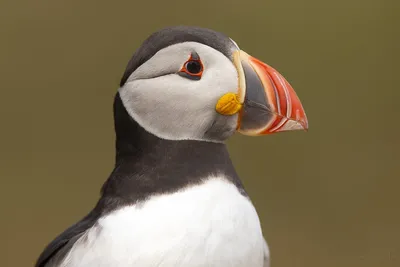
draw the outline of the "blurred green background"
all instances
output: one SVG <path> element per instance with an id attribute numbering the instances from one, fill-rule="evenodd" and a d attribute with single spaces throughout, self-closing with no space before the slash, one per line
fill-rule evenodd
<path id="1" fill-rule="evenodd" d="M 324 1 L 316 0 L 134 1 L 27 1 L 0 0 L 0 206 L 1 266 L 31 266 L 47 243 L 90 210 L 97 200 L 100 188 L 114 166 L 114 139 L 112 109 L 113 97 L 127 62 L 135 50 L 148 35 L 162 27 L 180 24 L 208 27 L 225 33 L 237 41 L 241 48 L 278 69 L 291 83 L 302 100 L 310 122 L 310 131 L 279 134 L 254 138 L 235 135 L 228 143 L 234 163 L 260 215 L 265 235 L 271 248 L 273 267 L 373 267 L 400 266 L 400 166 L 399 80 L 400 3 L 387 0 L 346 0 Z"/>

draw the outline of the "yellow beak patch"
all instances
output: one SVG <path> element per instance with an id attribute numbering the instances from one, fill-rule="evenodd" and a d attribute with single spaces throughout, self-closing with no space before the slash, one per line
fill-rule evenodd
<path id="1" fill-rule="evenodd" d="M 238 99 L 238 95 L 233 93 L 227 93 L 222 96 L 218 101 L 216 105 L 216 110 L 219 114 L 226 115 L 233 115 L 237 113 L 241 110 L 242 106 Z"/>

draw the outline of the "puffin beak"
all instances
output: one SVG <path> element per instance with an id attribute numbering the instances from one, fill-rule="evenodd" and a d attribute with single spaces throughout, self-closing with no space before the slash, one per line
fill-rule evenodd
<path id="1" fill-rule="evenodd" d="M 284 77 L 273 68 L 266 64 L 242 51 L 236 51 L 234 55 L 234 62 L 237 68 L 239 75 L 239 82 L 240 86 L 237 98 L 241 105 L 238 118 L 238 131 L 243 134 L 252 136 L 269 134 L 277 132 L 296 130 L 308 130 L 308 123 L 306 115 L 301 103 L 292 86 L 288 83 Z"/>

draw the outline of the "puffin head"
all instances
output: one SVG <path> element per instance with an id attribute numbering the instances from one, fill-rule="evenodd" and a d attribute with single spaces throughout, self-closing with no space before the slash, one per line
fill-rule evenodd
<path id="1" fill-rule="evenodd" d="M 237 131 L 246 135 L 261 135 L 292 130 L 307 129 L 308 123 L 304 110 L 294 90 L 281 74 L 271 67 L 241 50 L 233 40 L 221 33 L 207 29 L 195 27 L 178 26 L 160 30 L 148 37 L 130 60 L 120 83 L 119 96 L 123 105 L 130 117 L 148 132 L 160 138 L 170 140 L 196 140 L 222 142 Z"/>

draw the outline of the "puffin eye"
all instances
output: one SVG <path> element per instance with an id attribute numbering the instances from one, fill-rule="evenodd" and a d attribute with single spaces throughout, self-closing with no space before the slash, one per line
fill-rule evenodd
<path id="1" fill-rule="evenodd" d="M 191 74 L 199 74 L 202 70 L 202 66 L 201 62 L 193 60 L 186 62 L 185 66 L 188 73 L 189 72 Z"/>
<path id="2" fill-rule="evenodd" d="M 203 72 L 203 65 L 197 53 L 192 53 L 189 59 L 186 61 L 181 69 L 178 74 L 183 77 L 188 78 L 194 80 L 200 80 Z"/>

